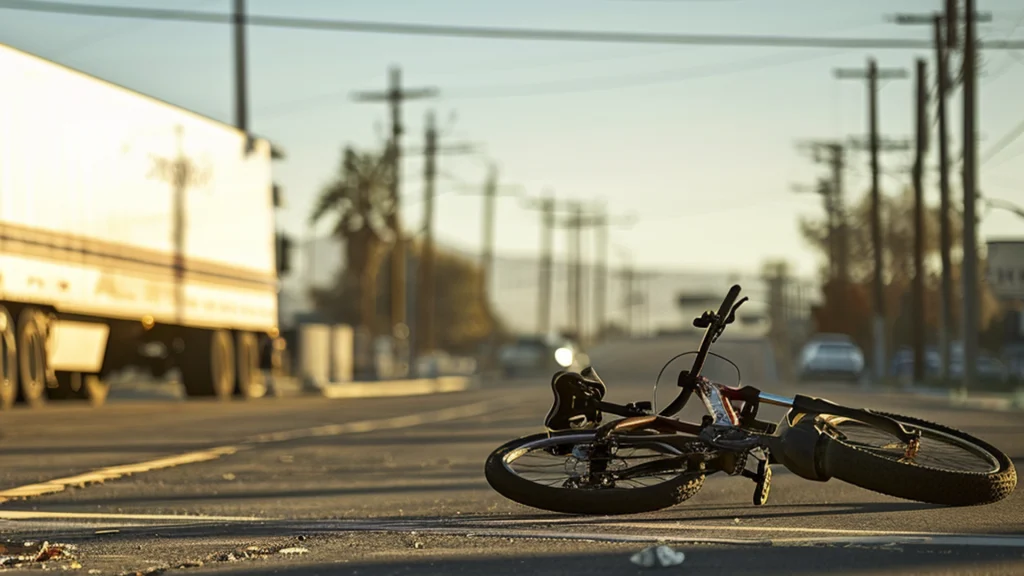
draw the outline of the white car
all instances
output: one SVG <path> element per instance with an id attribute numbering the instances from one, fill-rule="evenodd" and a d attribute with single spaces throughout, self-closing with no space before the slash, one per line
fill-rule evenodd
<path id="1" fill-rule="evenodd" d="M 555 336 L 530 336 L 520 338 L 512 344 L 505 346 L 500 352 L 500 363 L 503 374 L 508 377 L 543 375 L 548 376 L 559 370 L 579 370 L 586 366 L 587 357 L 571 340 Z"/>
<path id="2" fill-rule="evenodd" d="M 801 381 L 825 381 L 838 380 L 854 382 L 859 381 L 863 374 L 865 363 L 863 354 L 859 347 L 852 341 L 838 338 L 830 339 L 813 340 L 806 345 L 801 353 L 799 361 L 799 377 Z"/>

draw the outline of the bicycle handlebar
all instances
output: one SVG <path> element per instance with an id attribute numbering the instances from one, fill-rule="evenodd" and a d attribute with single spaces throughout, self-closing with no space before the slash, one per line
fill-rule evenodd
<path id="1" fill-rule="evenodd" d="M 733 285 L 724 299 L 717 313 L 706 313 L 693 322 L 699 326 L 706 321 L 707 326 L 690 372 L 681 372 L 677 383 L 682 389 L 681 393 L 658 415 L 670 417 L 681 411 L 685 406 L 693 392 L 693 383 L 700 374 L 709 352 L 711 345 L 721 333 L 732 316 L 737 306 L 736 300 L 741 290 L 740 285 Z"/>
<path id="2" fill-rule="evenodd" d="M 718 314 L 719 318 L 724 320 L 731 311 L 741 290 L 740 285 L 733 285 L 728 292 L 719 309 Z"/>

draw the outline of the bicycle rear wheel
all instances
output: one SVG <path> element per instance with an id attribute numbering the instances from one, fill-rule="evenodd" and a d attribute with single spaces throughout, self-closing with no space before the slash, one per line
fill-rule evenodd
<path id="1" fill-rule="evenodd" d="M 828 475 L 872 491 L 910 500 L 943 505 L 960 506 L 990 503 L 1003 499 L 1015 489 L 1017 477 L 1013 463 L 1004 453 L 987 443 L 960 430 L 912 417 L 894 414 L 885 415 L 922 432 L 918 453 L 911 460 L 905 457 L 906 445 L 895 436 L 861 422 L 836 416 L 823 416 L 824 433 L 829 437 L 824 462 Z"/>
<path id="2" fill-rule="evenodd" d="M 524 505 L 554 512 L 603 515 L 639 513 L 667 508 L 690 498 L 700 490 L 704 481 L 704 472 L 690 471 L 685 456 L 687 450 L 641 435 L 616 435 L 617 450 L 610 454 L 594 446 L 594 431 L 569 431 L 541 433 L 510 441 L 492 452 L 485 465 L 485 476 L 492 488 L 507 498 Z"/>

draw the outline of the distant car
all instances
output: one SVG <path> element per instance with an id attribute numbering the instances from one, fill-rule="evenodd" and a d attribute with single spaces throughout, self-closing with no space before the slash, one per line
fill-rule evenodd
<path id="1" fill-rule="evenodd" d="M 1006 383 L 1010 376 L 1010 371 L 1005 364 L 987 352 L 981 350 L 979 354 L 977 364 L 977 376 L 984 381 Z M 898 378 L 909 379 L 913 378 L 913 351 L 909 348 L 902 348 L 894 355 L 890 369 L 890 375 Z M 936 347 L 928 346 L 925 350 L 926 377 L 931 378 L 940 378 L 942 373 L 941 356 Z M 958 379 L 963 377 L 963 347 L 961 342 L 953 342 L 951 346 L 950 371 L 950 378 Z"/>
<path id="2" fill-rule="evenodd" d="M 847 334 L 839 333 L 834 333 L 820 332 L 812 335 L 808 341 L 808 345 L 813 343 L 824 342 L 835 342 L 852 344 L 856 346 L 852 337 Z"/>
<path id="3" fill-rule="evenodd" d="M 586 357 L 575 343 L 568 339 L 555 336 L 531 336 L 521 338 L 501 350 L 500 357 L 501 370 L 506 377 L 549 375 L 559 370 L 580 369 L 585 368 Z"/>
<path id="4" fill-rule="evenodd" d="M 890 376 L 904 380 L 913 378 L 913 350 L 909 348 L 902 348 L 894 354 L 891 362 L 890 371 Z M 925 373 L 927 378 L 936 378 L 941 376 L 942 365 L 941 364 L 941 357 L 937 349 L 931 347 L 925 348 Z"/>
<path id="5" fill-rule="evenodd" d="M 799 377 L 801 381 L 822 380 L 860 381 L 864 368 L 864 356 L 859 347 L 850 340 L 836 337 L 814 338 L 802 349 L 799 361 Z"/>

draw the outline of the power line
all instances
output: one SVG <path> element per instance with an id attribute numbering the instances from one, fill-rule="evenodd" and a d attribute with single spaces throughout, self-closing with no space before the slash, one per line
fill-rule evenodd
<path id="1" fill-rule="evenodd" d="M 846 50 L 834 50 L 826 53 L 802 54 L 796 57 L 790 54 L 773 54 L 769 57 L 738 61 L 717 65 L 703 65 L 644 74 L 619 75 L 541 83 L 518 85 L 501 85 L 468 87 L 453 87 L 446 99 L 461 100 L 560 95 L 633 88 L 717 77 L 816 60 L 841 54 Z M 261 111 L 264 118 L 283 116 L 325 105 L 336 105 L 344 92 L 332 92 L 290 102 L 275 104 Z M 570 83 L 578 82 L 597 81 L 597 84 L 572 87 Z"/>
<path id="2" fill-rule="evenodd" d="M 981 160 L 982 165 L 986 164 L 1006 148 L 1017 140 L 1024 132 L 1024 119 L 1013 128 L 990 148 L 983 156 Z"/>
<path id="3" fill-rule="evenodd" d="M 900 38 L 845 38 L 751 35 L 676 34 L 621 31 L 600 31 L 441 25 L 287 17 L 249 14 L 245 21 L 252 26 L 329 31 L 487 39 L 604 43 L 697 45 L 747 47 L 829 48 L 840 49 L 930 49 L 931 40 Z M 0 0 L 0 9 L 119 18 L 150 19 L 219 24 L 233 24 L 231 14 L 91 4 L 87 5 L 41 0 Z M 986 41 L 982 47 L 988 49 L 1011 50 L 1024 49 L 1024 41 L 1006 41 Z"/>
<path id="4" fill-rule="evenodd" d="M 620 75 L 581 79 L 573 79 L 528 85 L 514 85 L 468 88 L 452 87 L 452 99 L 471 99 L 555 95 L 623 89 L 673 83 L 690 80 L 726 76 L 738 73 L 762 70 L 769 67 L 784 66 L 834 56 L 847 50 L 833 50 L 826 53 L 802 54 L 794 58 L 791 54 L 773 54 L 769 57 L 717 64 L 703 65 L 679 69 L 642 74 Z M 570 85 L 581 81 L 586 82 L 596 81 L 594 85 L 574 86 Z"/>
<path id="5" fill-rule="evenodd" d="M 62 46 L 58 46 L 57 52 L 50 54 L 50 59 L 55 59 L 60 57 L 122 34 L 129 34 L 138 32 L 142 26 L 127 24 L 126 25 L 103 30 L 77 37 L 71 42 Z M 208 4 L 212 3 L 213 0 L 197 0 L 188 7 L 192 9 Z"/>

